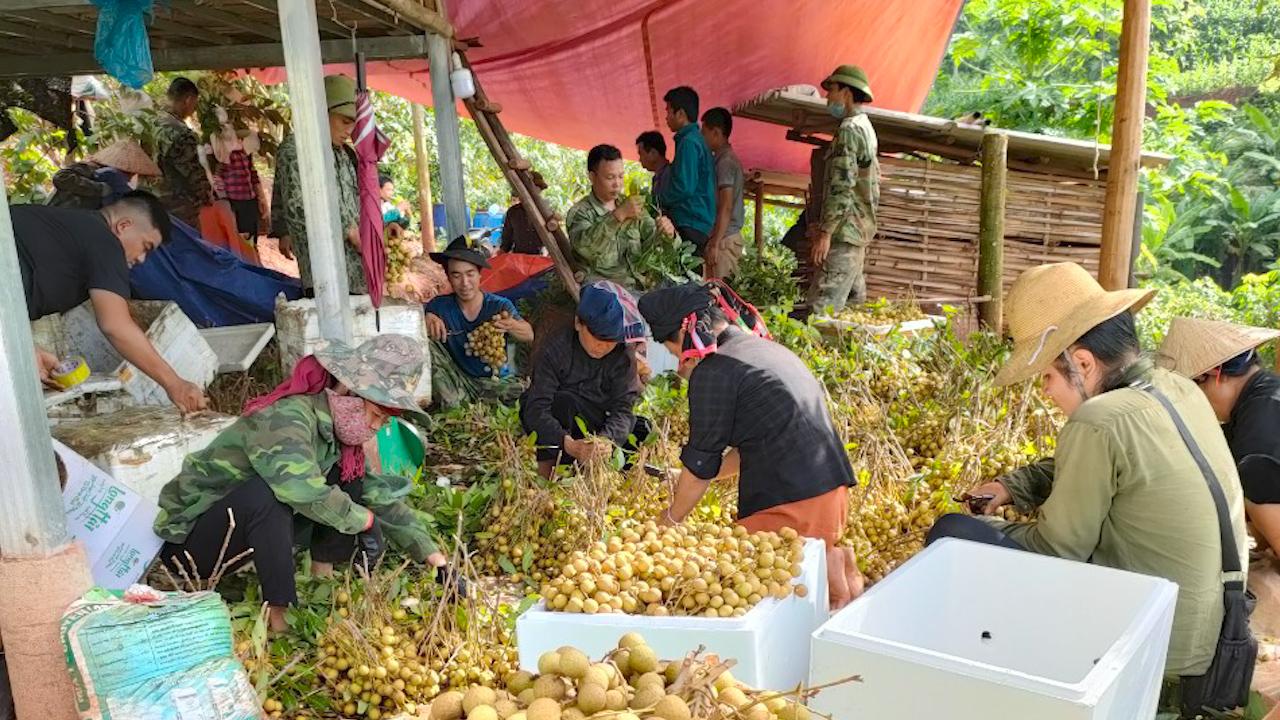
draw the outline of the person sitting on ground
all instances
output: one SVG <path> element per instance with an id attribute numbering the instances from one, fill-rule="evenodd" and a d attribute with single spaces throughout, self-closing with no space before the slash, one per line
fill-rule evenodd
<path id="1" fill-rule="evenodd" d="M 778 531 L 788 526 L 803 536 L 826 542 L 831 605 L 838 609 L 861 594 L 864 582 L 851 548 L 837 546 L 847 521 L 850 487 L 856 484 L 852 466 L 829 413 L 825 389 L 802 360 L 784 346 L 760 336 L 764 323 L 724 288 L 694 283 L 652 291 L 639 299 L 639 307 L 655 338 L 680 360 L 678 374 L 688 382 L 689 436 L 681 454 L 682 466 L 669 507 L 658 516 L 660 525 L 683 523 L 715 480 L 738 476 L 738 523 L 750 531 Z"/>
<path id="2" fill-rule="evenodd" d="M 14 205 L 10 209 L 28 318 L 33 321 L 49 314 L 63 313 L 90 300 L 99 329 L 122 357 L 164 389 L 175 405 L 185 413 L 204 409 L 207 401 L 200 387 L 180 377 L 155 348 L 130 313 L 128 301 L 131 296 L 130 268 L 145 262 L 147 255 L 168 240 L 171 225 L 167 211 L 156 197 L 144 191 L 133 191 L 99 211 L 34 205 Z M 45 386 L 57 387 L 50 377 L 60 360 L 50 352 L 36 346 L 35 351 L 40 379 Z"/>
<path id="3" fill-rule="evenodd" d="M 1224 615 L 1223 564 L 1219 522 L 1205 478 L 1164 403 L 1168 402 L 1192 434 L 1226 500 L 1241 562 L 1247 556 L 1243 496 L 1233 460 L 1210 404 L 1192 382 L 1167 370 L 1157 369 L 1141 353 L 1133 314 L 1150 300 L 1155 291 L 1135 289 L 1107 292 L 1077 263 L 1058 263 L 1028 269 L 1016 280 L 1007 297 L 1006 311 L 1014 348 L 995 381 L 1003 386 L 1040 377 L 1045 395 L 1068 417 L 1057 438 L 1055 457 L 1008 474 L 973 491 L 974 496 L 992 496 L 983 511 L 987 515 L 1012 502 L 1023 513 L 1039 509 L 1038 521 L 1013 522 L 952 513 L 939 518 L 926 539 L 931 543 L 943 537 L 957 537 L 1166 578 L 1178 584 L 1178 597 L 1165 668 L 1167 677 L 1203 675 L 1213 657 Z"/>
<path id="4" fill-rule="evenodd" d="M 634 196 L 618 202 L 623 189 L 625 171 L 620 151 L 612 145 L 599 145 L 589 150 L 587 166 L 592 190 L 571 207 L 566 217 L 567 232 L 574 257 L 584 270 L 588 279 L 603 279 L 615 282 L 632 290 L 644 289 L 646 280 L 637 263 L 643 244 L 665 241 L 659 236 L 673 237 L 676 231 L 667 217 L 659 217 L 656 221 L 645 212 L 640 197 Z"/>
<path id="5" fill-rule="evenodd" d="M 493 397 L 502 402 L 513 402 L 521 391 L 508 363 L 498 367 L 487 366 L 485 361 L 467 351 L 468 336 L 478 327 L 492 320 L 496 327 L 519 342 L 531 343 L 534 335 L 532 326 L 522 318 L 511 301 L 501 296 L 483 292 L 480 287 L 480 271 L 490 267 L 484 255 L 471 247 L 467 239 L 460 235 L 443 252 L 431 253 L 430 258 L 445 268 L 452 293 L 438 296 L 425 305 L 425 322 L 430 340 L 433 396 L 443 407 L 454 407 L 464 402 Z"/>
<path id="6" fill-rule="evenodd" d="M 138 177 L 159 177 L 161 170 L 136 141 L 126 139 L 117 141 L 89 155 L 85 160 L 58 171 L 52 179 L 56 193 L 47 201 L 48 206 L 95 210 L 99 210 L 135 188 Z"/>
<path id="7" fill-rule="evenodd" d="M 384 225 L 396 223 L 403 229 L 409 229 L 411 221 L 411 207 L 407 201 L 396 199 L 395 184 L 389 175 L 379 174 L 378 178 L 381 203 L 381 209 Z"/>
<path id="8" fill-rule="evenodd" d="M 663 194 L 670 180 L 670 164 L 667 158 L 667 145 L 663 136 L 657 131 L 652 130 L 641 133 L 636 139 L 636 146 L 640 164 L 652 175 L 652 190 L 651 197 L 657 210 L 657 198 Z"/>
<path id="9" fill-rule="evenodd" d="M 194 228 L 200 228 L 199 211 L 213 202 L 214 197 L 212 185 L 199 157 L 200 140 L 196 133 L 186 124 L 186 120 L 197 112 L 199 93 L 197 86 L 188 78 L 178 77 L 171 82 L 167 91 L 168 108 L 162 113 L 156 141 L 157 150 L 156 162 L 163 174 L 157 183 L 158 195 L 171 213 L 181 221 Z"/>
<path id="10" fill-rule="evenodd" d="M 525 432 L 536 436 L 539 473 L 550 478 L 556 465 L 599 460 L 609 457 L 617 446 L 629 453 L 649 436 L 649 422 L 632 414 L 643 390 L 633 354 L 628 352 L 628 342 L 643 342 L 646 332 L 638 317 L 628 324 L 624 305 L 635 307 L 634 301 L 620 285 L 601 281 L 582 288 L 573 327 L 565 327 L 544 340 L 534 359 L 531 383 L 520 400 L 520 417 Z"/>
<path id="11" fill-rule="evenodd" d="M 331 75 L 324 78 L 324 84 L 329 125 L 329 133 L 338 192 L 338 215 L 342 230 L 345 265 L 349 292 L 354 295 L 365 294 L 368 290 L 361 259 L 358 228 L 359 210 L 355 152 L 349 143 L 356 119 L 356 86 L 352 79 L 344 75 Z M 289 134 L 277 149 L 275 174 L 271 203 L 272 237 L 278 238 L 280 251 L 286 258 L 297 260 L 302 287 L 307 295 L 314 295 L 314 285 L 304 211 L 304 193 L 300 180 L 300 169 L 295 135 Z"/>
<path id="12" fill-rule="evenodd" d="M 544 255 L 543 243 L 522 201 L 514 195 L 505 216 L 501 233 L 500 253 L 512 253 L 532 255 Z M 548 186 L 542 175 L 533 170 L 530 175 L 534 184 L 539 190 L 546 190 Z"/>
<path id="13" fill-rule="evenodd" d="M 682 86 L 670 90 L 664 97 L 667 125 L 674 134 L 674 158 L 668 171 L 669 177 L 657 198 L 663 213 L 668 214 L 681 238 L 697 247 L 700 256 L 706 259 L 704 252 L 715 221 L 716 205 L 716 182 L 713 159 L 698 126 L 699 97 L 692 88 Z"/>
<path id="14" fill-rule="evenodd" d="M 382 536 L 415 561 L 442 568 L 447 562 L 432 540 L 425 517 L 402 502 L 413 486 L 408 477 L 375 474 L 369 471 L 363 450 L 390 417 L 420 412 L 412 394 L 423 367 L 423 354 L 412 338 L 389 334 L 376 337 L 353 349 L 338 341 L 299 362 L 291 377 L 269 394 L 246 403 L 245 415 L 219 434 L 208 447 L 187 457 L 179 474 L 162 488 L 154 530 L 165 543 L 159 557 L 174 571 L 211 578 L 220 560 L 234 568 L 252 561 L 258 574 L 272 630 L 284 630 L 284 610 L 297 602 L 293 550 L 296 526 L 311 526 L 310 548 L 315 574 L 327 574 L 337 562 L 375 563 L 382 552 Z"/>
<path id="15" fill-rule="evenodd" d="M 1246 515 L 1261 543 L 1280 555 L 1280 377 L 1260 366 L 1257 347 L 1280 337 L 1280 330 L 1245 326 L 1225 322 L 1178 317 L 1174 318 L 1158 354 L 1160 364 L 1194 381 L 1208 399 L 1222 428 L 1238 470 L 1245 499 Z"/>
<path id="16" fill-rule="evenodd" d="M 743 251 L 743 240 L 741 234 L 745 216 L 744 196 L 745 176 L 742 165 L 729 141 L 733 126 L 732 117 L 727 108 L 717 107 L 709 110 L 702 117 L 702 134 L 714 158 L 716 185 L 716 217 L 704 255 L 707 259 L 705 273 L 707 278 L 731 278 L 736 271 Z"/>

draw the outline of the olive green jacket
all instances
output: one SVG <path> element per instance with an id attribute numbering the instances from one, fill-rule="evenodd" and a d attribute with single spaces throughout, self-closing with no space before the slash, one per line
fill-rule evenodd
<path id="1" fill-rule="evenodd" d="M 1178 598 L 1165 671 L 1170 676 L 1203 674 L 1211 661 L 1223 617 L 1223 579 L 1217 515 L 1207 484 L 1164 407 L 1154 397 L 1139 389 L 1123 388 L 1094 397 L 1082 404 L 1060 431 L 1055 458 L 1012 473 L 1002 479 L 1020 510 L 1040 509 L 1040 519 L 1026 524 L 990 521 L 1030 551 L 1166 578 L 1178 584 Z M 1243 495 L 1232 456 L 1214 414 L 1203 394 L 1191 381 L 1162 369 L 1150 372 L 1150 382 L 1170 400 L 1194 436 L 1226 495 L 1243 568 L 1248 566 Z"/>
<path id="2" fill-rule="evenodd" d="M 271 488 L 277 499 L 308 519 L 347 534 L 357 534 L 368 526 L 372 510 L 389 542 L 418 562 L 437 550 L 422 515 L 402 502 L 412 488 L 412 480 L 399 476 L 366 474 L 362 494 L 367 508 L 353 501 L 340 485 L 329 485 L 326 477 L 341 455 L 325 394 L 288 396 L 253 414 L 240 419 L 219 434 L 206 449 L 188 456 L 179 475 L 163 487 L 159 499 L 160 511 L 154 523 L 155 533 L 164 540 L 181 544 L 199 517 L 238 485 L 252 477 L 261 477 Z"/>

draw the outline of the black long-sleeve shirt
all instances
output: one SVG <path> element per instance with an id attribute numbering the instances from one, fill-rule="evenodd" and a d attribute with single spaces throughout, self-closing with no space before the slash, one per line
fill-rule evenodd
<path id="1" fill-rule="evenodd" d="M 1280 377 L 1263 369 L 1249 379 L 1242 391 L 1223 429 L 1233 456 L 1241 470 L 1240 479 L 1247 499 L 1256 503 L 1280 503 Z M 1245 460 L 1252 456 L 1265 456 L 1274 462 L 1267 463 L 1245 464 Z"/>
<path id="2" fill-rule="evenodd" d="M 641 389 L 634 363 L 623 344 L 619 344 L 612 352 L 600 359 L 590 357 L 578 341 L 576 329 L 569 327 L 549 337 L 534 360 L 531 384 L 520 401 L 527 430 L 536 433 L 540 444 L 559 445 L 565 435 L 573 433 L 555 418 L 552 408 L 556 394 L 566 392 L 577 396 L 582 404 L 601 409 L 605 417 L 603 427 L 590 429 L 594 434 L 605 437 L 619 445 L 624 443 L 634 427 L 634 406 L 638 402 Z"/>

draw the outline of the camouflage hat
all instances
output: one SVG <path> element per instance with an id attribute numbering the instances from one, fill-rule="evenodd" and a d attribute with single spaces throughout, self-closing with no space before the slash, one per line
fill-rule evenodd
<path id="1" fill-rule="evenodd" d="M 868 100 L 874 100 L 866 72 L 860 67 L 853 65 L 841 65 L 826 78 L 822 84 L 823 89 L 830 90 L 832 85 L 837 83 L 859 89 L 866 95 Z"/>
<path id="2" fill-rule="evenodd" d="M 380 406 L 416 413 L 421 411 L 413 395 L 423 368 L 424 356 L 419 344 L 407 336 L 395 334 L 382 334 L 353 349 L 342 342 L 332 342 L 324 349 L 314 353 L 318 362 L 353 393 Z"/>

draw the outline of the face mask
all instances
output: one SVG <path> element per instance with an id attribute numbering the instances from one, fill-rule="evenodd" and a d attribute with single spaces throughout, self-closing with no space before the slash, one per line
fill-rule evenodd
<path id="1" fill-rule="evenodd" d="M 827 109 L 830 115 L 837 119 L 843 119 L 846 114 L 846 109 L 844 105 L 840 103 L 836 103 L 828 102 Z"/>
<path id="2" fill-rule="evenodd" d="M 333 418 L 335 435 L 341 444 L 353 446 L 362 446 L 376 435 L 376 430 L 370 428 L 365 412 L 363 399 L 353 395 L 338 395 L 330 392 L 328 396 L 331 413 Z"/>

